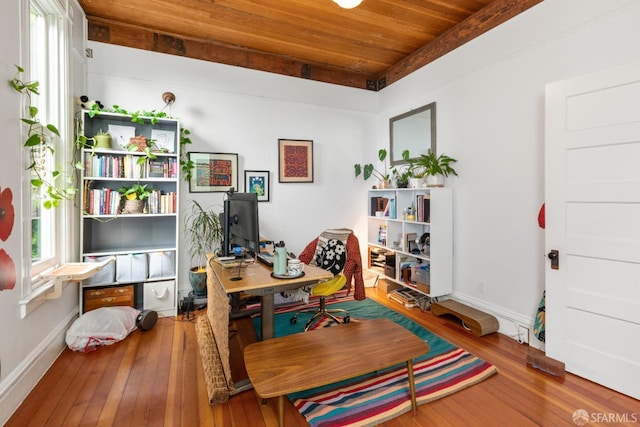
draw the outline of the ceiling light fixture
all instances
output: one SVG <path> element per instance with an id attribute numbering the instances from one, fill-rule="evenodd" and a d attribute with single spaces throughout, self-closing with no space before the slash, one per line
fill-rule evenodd
<path id="1" fill-rule="evenodd" d="M 347 9 L 351 9 L 356 7 L 363 1 L 361 0 L 332 0 L 341 7 Z"/>

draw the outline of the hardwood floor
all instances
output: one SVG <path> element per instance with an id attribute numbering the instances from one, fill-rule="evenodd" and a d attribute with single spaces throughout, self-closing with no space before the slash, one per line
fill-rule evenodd
<path id="1" fill-rule="evenodd" d="M 265 406 L 251 389 L 232 396 L 228 403 L 214 406 L 208 404 L 193 321 L 184 321 L 179 318 L 163 318 L 149 332 L 136 331 L 120 343 L 86 354 L 65 350 L 5 426 L 176 426 L 253 427 L 277 425 L 276 399 L 270 399 Z M 497 375 L 455 394 L 421 406 L 416 416 L 408 413 L 382 425 L 389 427 L 434 426 L 576 426 L 571 417 L 577 409 L 585 409 L 591 416 L 588 425 L 640 425 L 640 402 L 631 398 L 572 375 L 556 377 L 527 366 L 526 358 L 529 347 L 497 333 L 478 338 L 464 331 L 454 318 L 439 318 L 418 309 L 404 309 L 374 288 L 366 290 L 369 297 L 403 313 L 447 340 L 496 365 L 499 371 Z M 239 332 L 232 337 L 232 352 L 240 355 L 240 348 L 256 339 L 250 319 L 238 319 L 231 327 Z M 285 406 L 285 424 L 290 427 L 309 425 L 288 402 Z M 234 380 L 244 377 L 242 363 L 234 363 Z"/>

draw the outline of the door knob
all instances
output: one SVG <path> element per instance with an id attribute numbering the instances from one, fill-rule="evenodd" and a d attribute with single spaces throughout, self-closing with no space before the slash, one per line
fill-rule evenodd
<path id="1" fill-rule="evenodd" d="M 548 257 L 551 261 L 551 268 L 556 270 L 559 269 L 559 251 L 557 250 L 551 250 L 547 255 Z"/>

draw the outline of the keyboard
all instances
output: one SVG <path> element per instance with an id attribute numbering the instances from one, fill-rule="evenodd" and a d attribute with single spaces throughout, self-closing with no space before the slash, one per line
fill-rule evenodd
<path id="1" fill-rule="evenodd" d="M 258 261 L 270 267 L 273 267 L 273 256 L 267 253 L 259 253 L 256 257 Z"/>

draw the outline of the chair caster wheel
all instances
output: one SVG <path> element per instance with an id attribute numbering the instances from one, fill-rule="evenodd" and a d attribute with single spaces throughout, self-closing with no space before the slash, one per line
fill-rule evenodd
<path id="1" fill-rule="evenodd" d="M 292 324 L 296 324 L 297 323 L 297 319 L 296 317 L 292 317 L 290 320 L 291 325 Z"/>
<path id="2" fill-rule="evenodd" d="M 343 319 L 343 323 L 345 324 L 350 323 L 350 316 L 345 316 Z"/>

